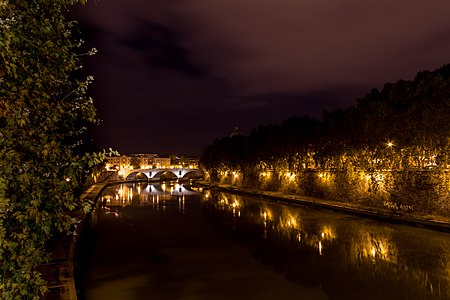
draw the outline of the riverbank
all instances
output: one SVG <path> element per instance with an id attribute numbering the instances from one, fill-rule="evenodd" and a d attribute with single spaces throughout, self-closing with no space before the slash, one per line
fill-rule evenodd
<path id="1" fill-rule="evenodd" d="M 241 188 L 234 185 L 224 184 L 211 184 L 205 181 L 198 181 L 197 184 L 206 188 L 216 189 L 229 192 L 247 195 L 263 197 L 270 201 L 282 202 L 292 205 L 301 205 L 325 209 L 366 217 L 377 219 L 389 222 L 402 223 L 410 225 L 428 228 L 439 231 L 450 232 L 450 218 L 438 216 L 400 212 L 393 212 L 386 209 L 374 208 L 355 204 L 348 202 L 341 202 L 324 199 L 310 197 L 283 193 L 281 192 L 267 191 L 255 189 Z"/>
<path id="2" fill-rule="evenodd" d="M 73 235 L 60 234 L 52 238 L 48 248 L 51 253 L 49 263 L 41 266 L 40 270 L 48 284 L 48 291 L 42 299 L 49 300 L 77 300 L 77 292 L 75 284 L 75 269 L 74 258 L 78 240 L 89 217 L 89 213 L 85 214 L 81 208 L 71 213 L 71 216 L 80 220 Z M 80 197 L 82 202 L 89 201 L 95 204 L 98 197 L 102 190 L 107 186 L 116 183 L 112 180 L 102 182 L 91 185 Z"/>

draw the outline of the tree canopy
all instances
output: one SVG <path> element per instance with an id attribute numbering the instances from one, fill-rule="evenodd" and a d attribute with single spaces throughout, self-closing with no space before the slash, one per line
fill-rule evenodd
<path id="1" fill-rule="evenodd" d="M 80 80 L 81 57 L 86 54 L 80 52 L 81 41 L 75 38 L 76 23 L 70 20 L 70 8 L 77 3 L 85 3 L 85 0 L 1 0 L 0 5 L 0 235 L 0 293 L 3 299 L 38 299 L 46 290 L 46 285 L 36 267 L 46 261 L 45 243 L 55 230 L 70 230 L 75 220 L 66 213 L 78 206 L 80 184 L 85 181 L 91 167 L 101 160 L 101 154 L 85 153 L 81 147 L 83 133 L 88 125 L 97 123 L 96 114 L 92 99 L 86 95 L 88 84 L 92 81 L 92 77 Z"/>
<path id="2" fill-rule="evenodd" d="M 314 119 L 307 116 L 290 118 L 278 124 L 261 125 L 252 131 L 249 136 L 229 137 L 218 139 L 205 149 L 200 162 L 207 169 L 219 168 L 224 165 L 234 168 L 243 169 L 261 161 L 269 164 L 280 159 L 287 160 L 290 168 L 307 158 L 313 158 L 316 167 L 332 167 L 332 163 L 324 163 L 344 154 L 357 154 L 361 158 L 384 155 L 388 144 L 403 156 L 418 160 L 414 165 L 420 167 L 420 160 L 427 156 L 439 157 L 441 166 L 447 165 L 446 156 L 449 143 L 450 125 L 447 118 L 450 114 L 450 65 L 448 64 L 433 72 L 425 71 L 419 72 L 412 81 L 401 80 L 395 83 L 386 83 L 381 91 L 374 89 L 362 97 L 357 99 L 356 104 L 346 109 L 339 109 L 324 112 L 321 119 Z M 308 168 L 308 163 L 302 163 L 303 168 Z M 403 164 L 403 168 L 409 165 Z"/>

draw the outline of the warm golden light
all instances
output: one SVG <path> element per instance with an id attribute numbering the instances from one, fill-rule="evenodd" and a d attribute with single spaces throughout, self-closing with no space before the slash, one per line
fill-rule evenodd
<path id="1" fill-rule="evenodd" d="M 296 175 L 294 172 L 286 172 L 285 174 L 286 178 L 290 181 L 293 181 L 295 179 Z"/>
<path id="2" fill-rule="evenodd" d="M 289 217 L 287 221 L 287 227 L 292 228 L 297 228 L 298 226 L 296 219 L 293 217 Z"/>
<path id="3" fill-rule="evenodd" d="M 324 240 L 332 240 L 336 238 L 336 234 L 335 234 L 333 229 L 331 227 L 327 226 L 323 226 L 321 233 L 321 238 Z"/>
<path id="4" fill-rule="evenodd" d="M 267 209 L 266 209 L 261 212 L 261 216 L 265 222 L 266 221 L 269 220 L 269 221 L 273 220 L 273 216 L 271 211 Z"/>

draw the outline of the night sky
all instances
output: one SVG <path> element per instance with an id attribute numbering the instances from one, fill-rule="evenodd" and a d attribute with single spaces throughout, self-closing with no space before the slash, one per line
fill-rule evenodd
<path id="1" fill-rule="evenodd" d="M 96 79 L 89 89 L 103 123 L 92 131 L 94 143 L 103 148 L 112 147 L 122 153 L 181 153 L 191 155 L 201 155 L 203 149 L 216 138 L 229 136 L 235 126 L 239 126 L 243 134 L 249 134 L 251 130 L 261 124 L 278 123 L 293 115 L 321 116 L 322 111 L 348 107 L 372 88 L 381 88 L 384 83 L 412 79 L 419 70 L 433 70 L 450 62 L 450 0 L 444 0 L 220 0 L 100 0 L 95 2 L 91 0 L 89 4 L 78 8 L 75 14 L 85 35 L 86 45 L 98 48 L 98 54 L 84 61 L 84 69 Z"/>

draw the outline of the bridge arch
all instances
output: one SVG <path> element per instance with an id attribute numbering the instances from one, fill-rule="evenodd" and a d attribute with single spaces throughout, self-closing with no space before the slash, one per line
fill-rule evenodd
<path id="1" fill-rule="evenodd" d="M 140 180 L 138 179 L 144 180 L 148 180 L 149 178 L 146 174 L 140 171 L 134 171 L 136 172 L 131 172 L 131 173 L 127 175 L 125 179 L 128 180 Z"/>
<path id="2" fill-rule="evenodd" d="M 152 174 L 150 178 L 161 178 L 162 176 L 166 177 L 179 178 L 177 174 L 172 170 L 162 170 L 152 173 Z"/>
<path id="3" fill-rule="evenodd" d="M 179 178 L 187 179 L 185 178 L 198 177 L 202 175 L 200 171 L 195 169 L 191 169 L 184 172 L 183 172 L 184 174 Z"/>

